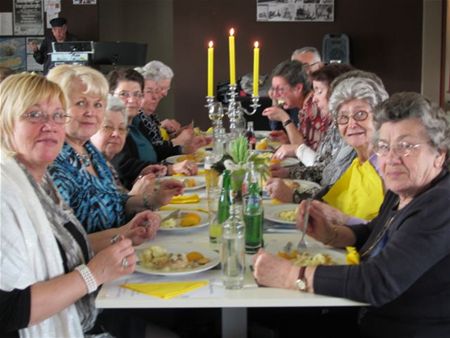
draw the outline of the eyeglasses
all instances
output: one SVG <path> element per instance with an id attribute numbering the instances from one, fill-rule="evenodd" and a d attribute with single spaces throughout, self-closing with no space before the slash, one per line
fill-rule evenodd
<path id="1" fill-rule="evenodd" d="M 115 131 L 117 131 L 118 134 L 122 136 L 126 135 L 128 131 L 128 128 L 124 127 L 114 128 L 113 126 L 105 125 L 101 127 L 103 128 L 102 129 L 105 133 L 110 134 L 111 134 Z"/>
<path id="2" fill-rule="evenodd" d="M 155 95 L 156 93 L 156 95 L 160 94 L 161 90 L 159 89 L 153 89 L 147 88 L 149 89 L 145 89 L 144 93 L 147 94 Z"/>
<path id="3" fill-rule="evenodd" d="M 356 112 L 351 115 L 338 115 L 336 119 L 336 122 L 340 125 L 345 125 L 349 123 L 350 118 L 351 118 L 355 121 L 359 121 L 358 122 L 366 120 L 369 114 L 367 111 L 362 110 Z"/>
<path id="4" fill-rule="evenodd" d="M 270 87 L 269 91 L 271 91 L 271 93 L 276 93 L 282 95 L 290 89 L 292 87 L 286 86 L 281 86 L 277 87 Z"/>
<path id="5" fill-rule="evenodd" d="M 406 157 L 408 156 L 414 151 L 420 147 L 421 143 L 413 144 L 406 142 L 402 141 L 404 142 L 399 142 L 393 145 L 390 145 L 384 142 L 378 142 L 375 147 L 375 152 L 379 157 L 383 157 L 388 155 L 391 150 L 393 151 L 395 155 L 402 157 Z"/>
<path id="6" fill-rule="evenodd" d="M 140 92 L 130 92 L 122 91 L 118 93 L 115 94 L 117 95 L 121 98 L 124 99 L 128 99 L 132 97 L 135 98 L 141 99 L 143 96 L 144 95 Z"/>
<path id="7" fill-rule="evenodd" d="M 38 124 L 36 123 L 46 123 L 51 119 L 54 123 L 62 125 L 62 124 L 66 124 L 69 120 L 70 116 L 65 113 L 66 112 L 61 111 L 55 112 L 52 114 L 47 114 L 41 111 L 33 111 L 25 113 L 20 117 L 32 123 Z"/>
<path id="8" fill-rule="evenodd" d="M 303 64 L 303 68 L 306 70 L 309 70 L 310 69 L 321 62 L 318 61 L 310 64 L 306 64 L 308 63 Z"/>

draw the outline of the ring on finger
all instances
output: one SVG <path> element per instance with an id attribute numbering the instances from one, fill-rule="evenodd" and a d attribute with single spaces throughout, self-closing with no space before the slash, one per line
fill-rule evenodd
<path id="1" fill-rule="evenodd" d="M 121 265 L 123 268 L 127 268 L 129 264 L 127 259 L 125 256 L 122 260 Z"/>

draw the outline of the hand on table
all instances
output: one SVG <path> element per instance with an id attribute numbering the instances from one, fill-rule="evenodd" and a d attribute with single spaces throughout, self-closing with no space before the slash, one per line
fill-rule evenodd
<path id="1" fill-rule="evenodd" d="M 289 188 L 284 182 L 283 179 L 277 178 L 270 178 L 267 182 L 265 188 L 271 198 L 274 198 L 282 202 L 287 203 L 292 203 L 293 199 L 292 200 L 293 194 L 293 189 Z"/>
<path id="2" fill-rule="evenodd" d="M 273 156 L 275 158 L 279 159 L 283 159 L 286 157 L 295 157 L 296 155 L 296 151 L 298 147 L 298 145 L 294 144 L 283 144 L 277 149 Z"/>
<path id="3" fill-rule="evenodd" d="M 273 177 L 286 178 L 289 176 L 289 169 L 281 166 L 280 163 L 273 163 L 275 164 L 271 164 L 269 168 L 270 172 L 270 175 Z"/>
<path id="4" fill-rule="evenodd" d="M 197 174 L 198 170 L 198 167 L 196 163 L 192 161 L 188 160 L 184 160 L 184 161 L 179 162 L 169 166 L 169 173 L 170 175 L 177 174 L 183 174 L 188 176 L 192 176 Z"/>

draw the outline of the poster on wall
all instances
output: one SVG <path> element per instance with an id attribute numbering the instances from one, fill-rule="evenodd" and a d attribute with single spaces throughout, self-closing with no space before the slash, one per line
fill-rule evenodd
<path id="1" fill-rule="evenodd" d="M 27 67 L 27 71 L 32 71 L 43 72 L 43 64 L 40 64 L 36 62 L 33 56 L 33 48 L 32 50 L 33 45 L 35 45 L 40 46 L 44 39 L 44 37 L 27 37 L 26 40 Z"/>
<path id="2" fill-rule="evenodd" d="M 334 22 L 334 0 L 257 0 L 257 21 L 268 22 L 294 22 L 298 21 L 303 22 Z"/>
<path id="3" fill-rule="evenodd" d="M 14 24 L 14 35 L 44 35 L 43 6 L 43 0 L 14 0 L 13 14 Z"/>
<path id="4" fill-rule="evenodd" d="M 97 2 L 97 0 L 73 0 L 73 4 L 76 5 L 95 5 Z"/>
<path id="5" fill-rule="evenodd" d="M 10 68 L 16 72 L 26 71 L 26 42 L 24 37 L 17 38 L 13 37 L 7 37 L 5 38 L 0 38 L 0 66 L 2 66 Z"/>

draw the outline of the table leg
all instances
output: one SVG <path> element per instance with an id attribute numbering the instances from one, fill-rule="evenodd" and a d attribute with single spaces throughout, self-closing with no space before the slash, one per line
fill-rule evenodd
<path id="1" fill-rule="evenodd" d="M 222 308 L 222 338 L 243 338 L 247 337 L 247 308 Z"/>

